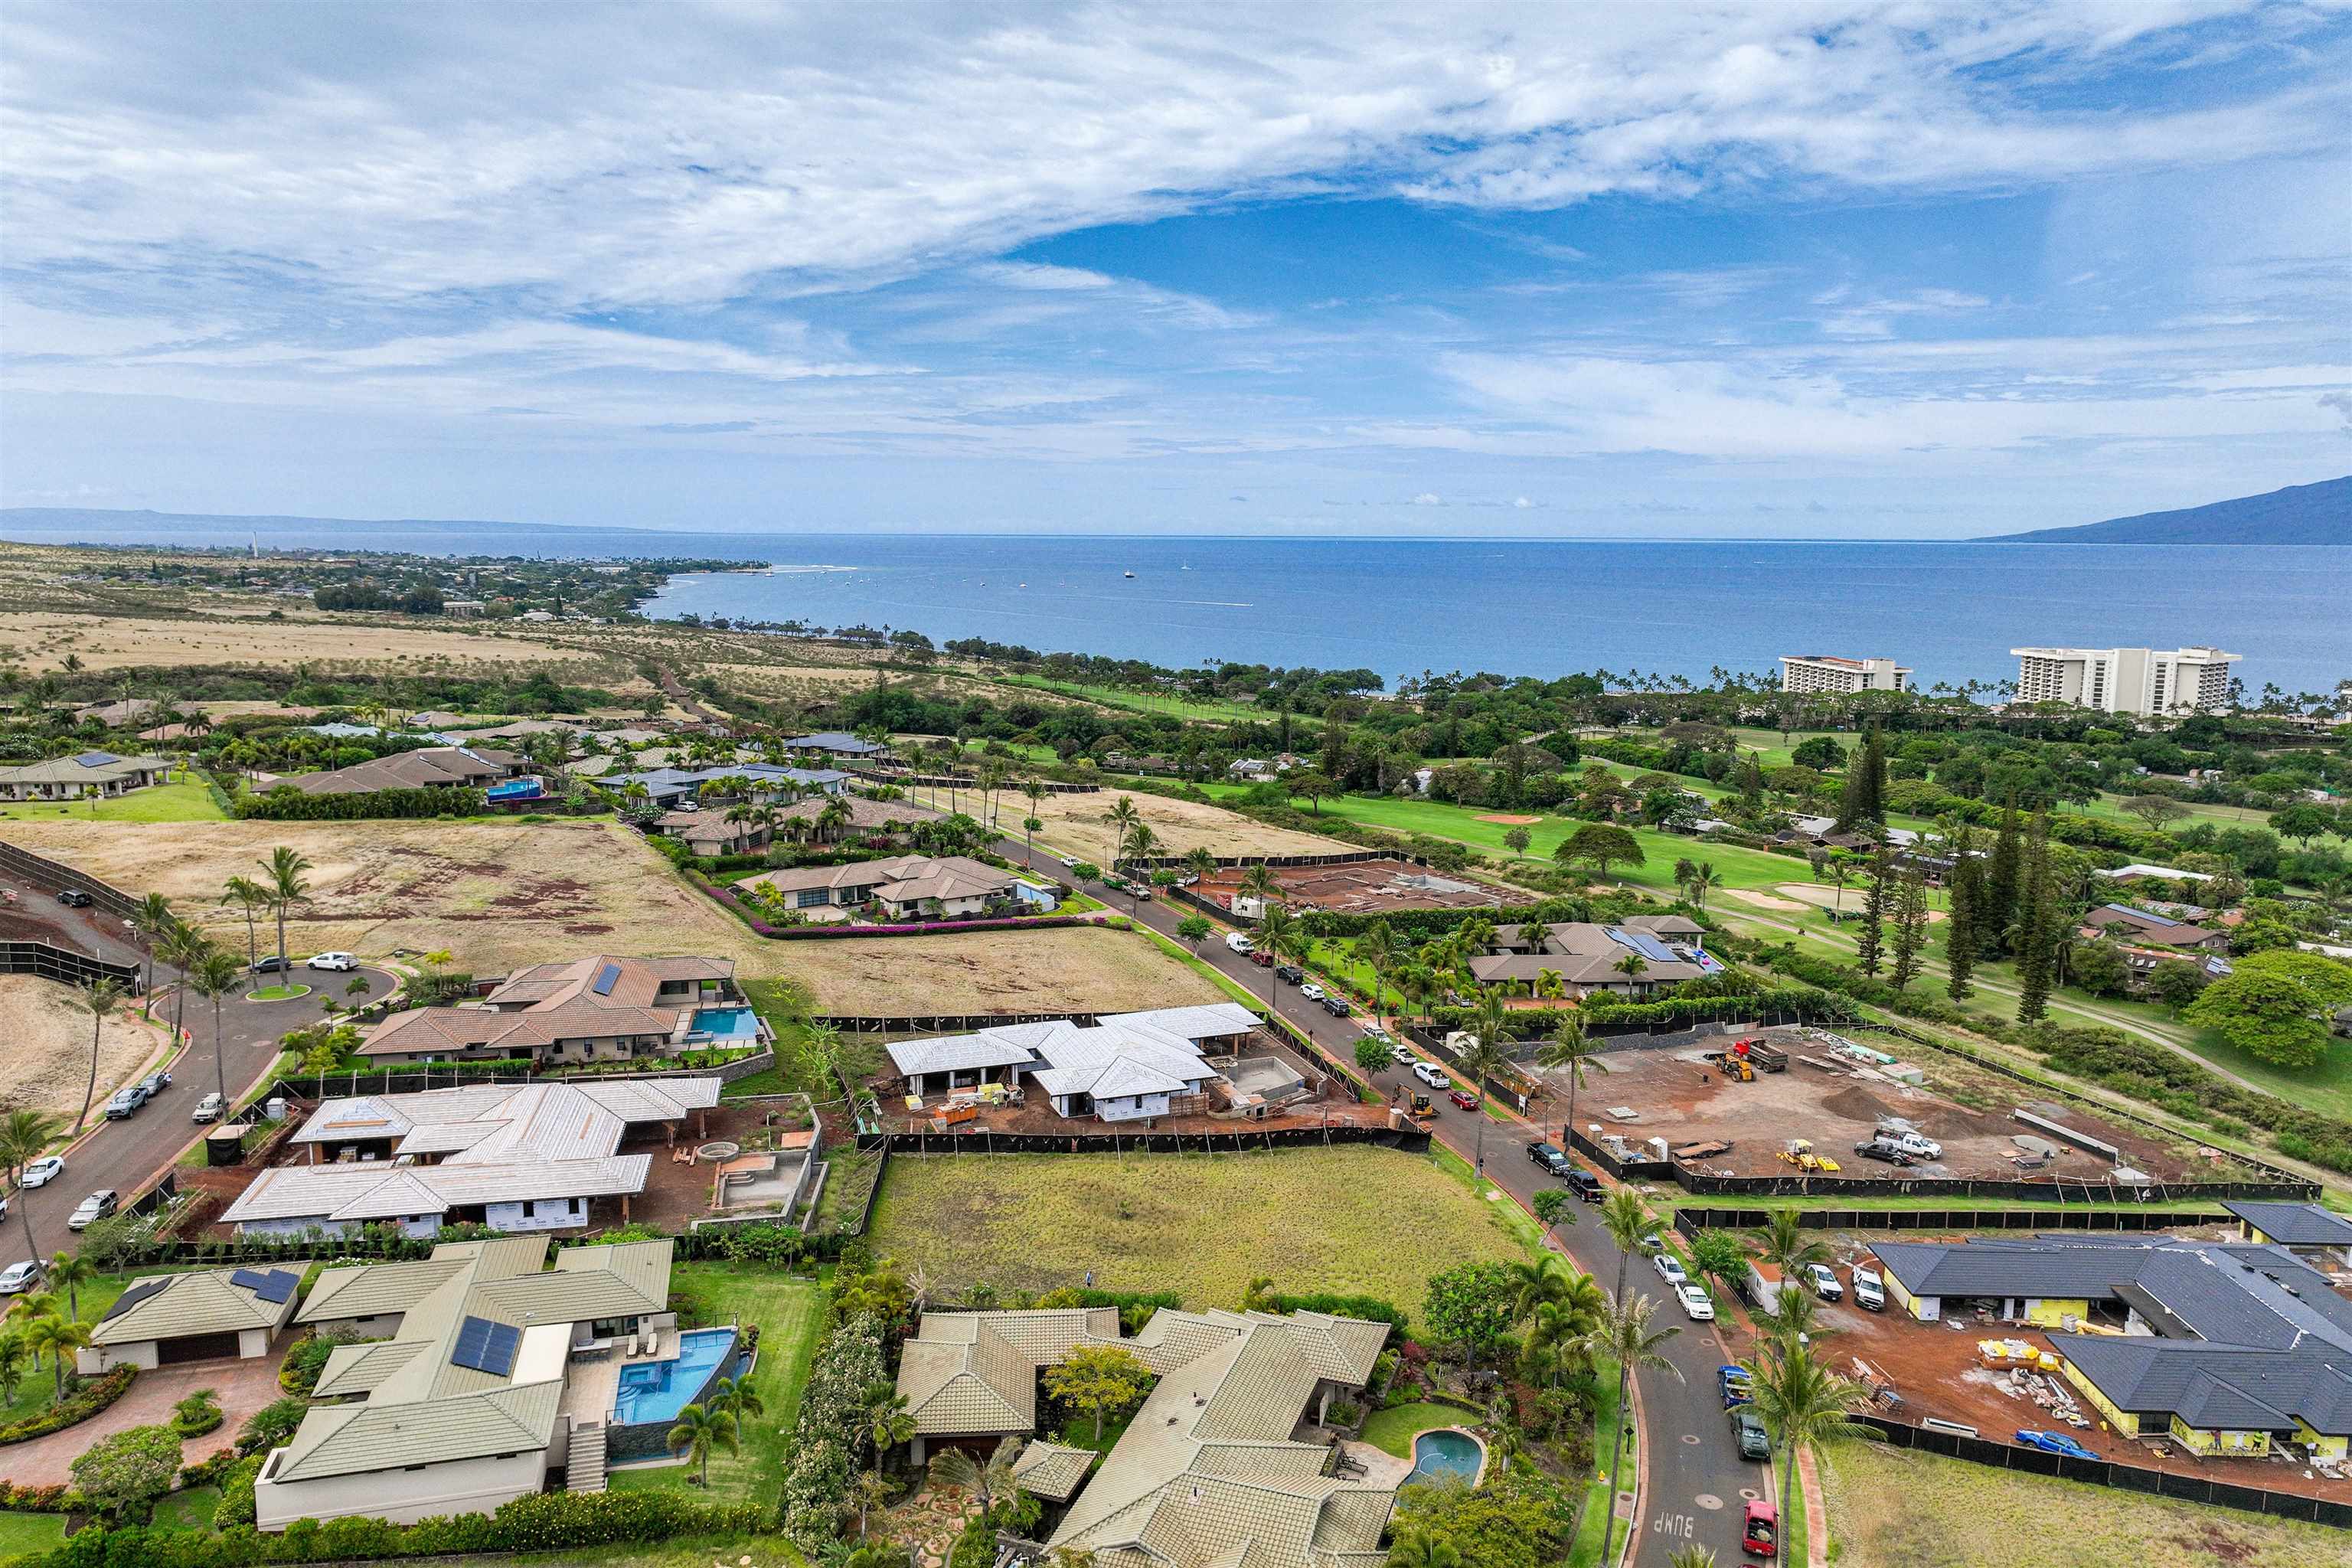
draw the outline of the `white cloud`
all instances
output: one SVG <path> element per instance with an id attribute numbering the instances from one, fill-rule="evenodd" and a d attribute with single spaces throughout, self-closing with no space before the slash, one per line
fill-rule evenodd
<path id="1" fill-rule="evenodd" d="M 1513 500 L 1512 504 L 1515 509 L 1525 510 L 1533 508 L 1536 504 L 1530 498 L 1524 496 L 1519 496 Z"/>

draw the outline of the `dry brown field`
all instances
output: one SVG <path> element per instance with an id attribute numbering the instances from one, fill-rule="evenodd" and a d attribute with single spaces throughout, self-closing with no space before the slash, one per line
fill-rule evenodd
<path id="1" fill-rule="evenodd" d="M 69 1121 L 81 1108 L 89 1085 L 93 1022 L 72 986 L 31 975 L 0 974 L 0 1017 L 6 1020 L 5 1048 L 0 1048 L 0 1108 L 41 1110 Z M 118 1011 L 99 1030 L 98 1097 L 101 1100 L 122 1083 L 163 1044 L 163 1032 L 133 1022 Z"/>
<path id="2" fill-rule="evenodd" d="M 1223 808 L 1139 793 L 1129 797 L 1163 843 L 1163 855 L 1181 855 L 1202 846 L 1219 856 L 1332 854 L 1349 851 L 1353 847 L 1334 839 L 1273 827 Z M 1095 794 L 1050 795 L 1039 803 L 1040 844 L 1108 866 L 1116 847 L 1116 830 L 1103 819 L 1120 794 L 1108 788 Z M 1017 838 L 1028 802 L 1016 792 L 1008 792 L 996 802 L 1000 828 Z"/>
<path id="3" fill-rule="evenodd" d="M 28 674 L 58 669 L 69 653 L 93 670 L 137 666 L 247 665 L 290 671 L 299 663 L 324 672 L 397 666 L 413 672 L 462 669 L 469 666 L 526 664 L 596 664 L 604 661 L 595 650 L 494 633 L 294 619 L 268 622 L 257 612 L 167 617 L 137 617 L 89 613 L 12 611 L 0 614 L 0 644 Z"/>
<path id="4" fill-rule="evenodd" d="M 917 937 L 806 941 L 773 943 L 782 958 L 766 972 L 787 973 L 810 986 L 819 1011 L 844 1016 L 891 1016 L 954 1012 L 1116 1012 L 1224 1000 L 1217 987 L 1140 934 L 1104 928 L 1061 927 Z"/>

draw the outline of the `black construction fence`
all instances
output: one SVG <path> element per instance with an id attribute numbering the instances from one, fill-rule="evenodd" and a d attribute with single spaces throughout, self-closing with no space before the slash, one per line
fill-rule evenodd
<path id="1" fill-rule="evenodd" d="M 1957 1432 L 1916 1426 L 1866 1413 L 1852 1417 L 1888 1444 L 1990 1466 L 2267 1516 L 2346 1529 L 2352 1528 L 2352 1504 L 2206 1478 L 2155 1469 L 2116 1460 L 2074 1458 Z"/>
<path id="2" fill-rule="evenodd" d="M 93 906 L 125 919 L 130 917 L 138 910 L 140 900 L 71 867 L 0 839 L 0 870 L 35 881 L 51 892 L 69 887 L 89 893 Z"/>
<path id="3" fill-rule="evenodd" d="M 2085 1198 L 2086 1206 L 2051 1210 L 1985 1209 L 1803 1209 L 1796 1211 L 1802 1228 L 1902 1231 L 2148 1232 L 2231 1222 L 2225 1212 L 2199 1213 L 2107 1206 L 2095 1198 Z M 1780 1211 L 1690 1205 L 1678 1205 L 1674 1215 L 1675 1227 L 1687 1237 L 1707 1229 L 1755 1230 L 1766 1226 Z"/>
<path id="4" fill-rule="evenodd" d="M 42 978 L 75 985 L 85 985 L 100 979 L 110 979 L 135 990 L 142 972 L 140 966 L 114 963 L 34 939 L 0 942 L 0 973 L 34 974 Z"/>
<path id="5" fill-rule="evenodd" d="M 1117 1131 L 1061 1134 L 993 1132 L 982 1128 L 956 1131 L 871 1132 L 858 1134 L 856 1145 L 861 1152 L 881 1152 L 887 1155 L 932 1154 L 955 1155 L 1020 1154 L 1202 1154 L 1264 1152 L 1286 1148 L 1364 1144 L 1426 1153 L 1432 1138 L 1426 1131 L 1348 1125 L 1320 1128 L 1249 1129 L 1213 1132 Z"/>

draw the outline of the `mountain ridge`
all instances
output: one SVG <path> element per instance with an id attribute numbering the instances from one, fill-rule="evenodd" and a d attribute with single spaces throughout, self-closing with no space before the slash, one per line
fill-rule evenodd
<path id="1" fill-rule="evenodd" d="M 1979 537 L 1971 542 L 2304 545 L 2352 544 L 2352 476 L 2183 509 L 2147 513 L 2091 523 Z"/>

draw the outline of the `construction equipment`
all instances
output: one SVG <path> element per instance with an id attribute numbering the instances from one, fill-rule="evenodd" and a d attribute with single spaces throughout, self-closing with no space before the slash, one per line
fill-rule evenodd
<path id="1" fill-rule="evenodd" d="M 1842 1167 L 1829 1156 L 1816 1154 L 1810 1140 L 1799 1138 L 1789 1140 L 1778 1156 L 1783 1162 L 1808 1173 L 1837 1173 Z"/>
<path id="2" fill-rule="evenodd" d="M 1736 1042 L 1733 1047 L 1734 1052 L 1747 1058 L 1757 1069 L 1767 1072 L 1781 1072 L 1787 1069 L 1789 1058 L 1785 1051 L 1759 1037 L 1749 1037 Z"/>
<path id="3" fill-rule="evenodd" d="M 1408 1113 L 1416 1121 L 1433 1120 L 1436 1113 L 1433 1100 L 1427 1094 L 1414 1093 L 1412 1097 Z"/>

